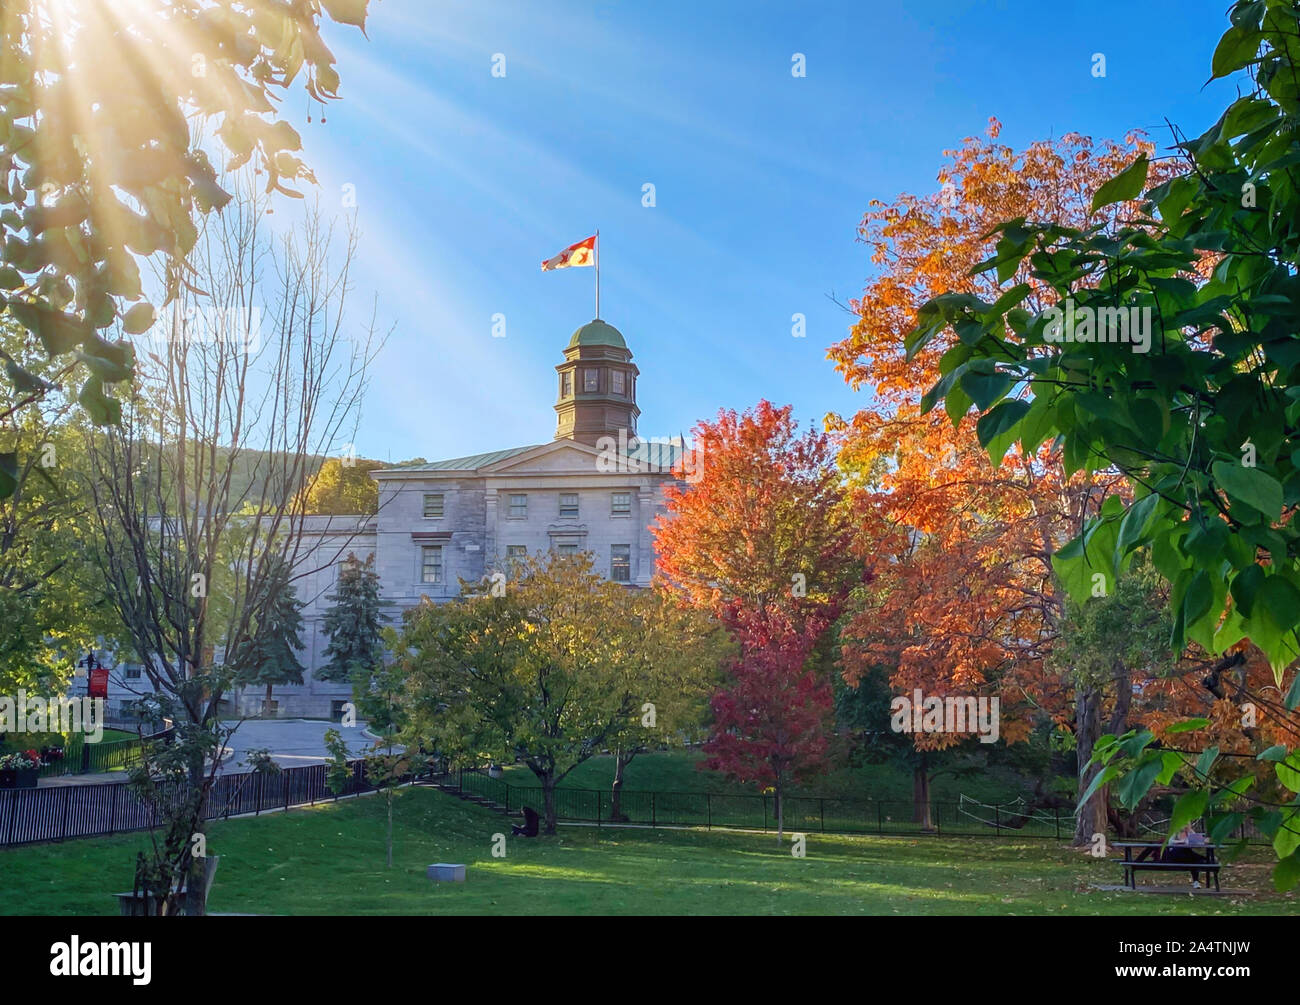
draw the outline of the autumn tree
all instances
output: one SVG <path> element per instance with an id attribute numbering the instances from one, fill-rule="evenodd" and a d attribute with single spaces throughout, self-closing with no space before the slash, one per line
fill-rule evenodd
<path id="1" fill-rule="evenodd" d="M 383 462 L 356 458 L 327 458 L 312 479 L 303 504 L 304 513 L 318 515 L 372 515 L 378 512 L 379 504 L 378 483 L 370 476 L 370 472 L 384 468 Z"/>
<path id="2" fill-rule="evenodd" d="M 303 145 L 297 131 L 276 115 L 276 105 L 298 79 L 314 101 L 337 99 L 341 79 L 320 31 L 323 14 L 340 23 L 364 28 L 369 0 L 306 0 L 289 6 L 243 0 L 7 0 L 0 14 L 0 285 L 0 305 L 35 337 L 56 366 L 50 381 L 3 352 L 7 381 L 23 393 L 17 407 L 41 399 L 51 384 L 74 380 L 81 386 L 75 397 L 95 423 L 115 423 L 123 406 L 107 389 L 132 377 L 136 354 L 129 340 L 106 336 L 115 326 L 125 337 L 143 334 L 157 316 L 146 295 L 138 259 L 156 255 L 163 267 L 162 303 L 171 305 L 187 290 L 198 289 L 183 263 L 199 240 L 194 218 L 225 207 L 231 199 L 208 152 L 225 153 L 229 171 L 251 162 L 264 175 L 267 190 L 300 197 L 297 186 L 315 178 L 298 154 Z M 0 478 L 0 496 L 13 489 Z"/>
<path id="3" fill-rule="evenodd" d="M 1004 741 L 1023 741 L 1041 715 L 1074 722 L 1082 749 L 1089 749 L 1102 704 L 1116 692 L 1086 689 L 1084 706 L 1075 707 L 1069 667 L 1054 677 L 1042 662 L 1060 635 L 1065 610 L 1052 559 L 1119 480 L 1115 471 L 1068 473 L 1059 447 L 1041 439 L 1019 450 L 965 413 L 1002 388 L 988 360 L 951 373 L 940 366 L 945 347 L 964 344 L 957 332 L 909 353 L 906 338 L 928 300 L 939 293 L 996 299 L 1000 281 L 1012 282 L 1025 305 L 1048 306 L 1051 292 L 1029 281 L 1027 265 L 1012 277 L 975 268 L 997 250 L 993 226 L 1016 212 L 1111 232 L 1139 211 L 1132 201 L 1094 209 L 1091 196 L 1118 168 L 1152 148 L 1136 133 L 1120 144 L 1073 133 L 1017 151 L 997 141 L 1001 124 L 991 119 L 988 133 L 948 152 L 935 193 L 872 203 L 859 230 L 878 270 L 851 306 L 858 319 L 848 337 L 830 348 L 829 357 L 852 387 L 872 389 L 872 405 L 847 419 L 832 415 L 829 426 L 842 437 L 841 462 L 851 479 L 861 530 L 879 556 L 878 578 L 855 599 L 855 612 L 843 630 L 845 680 L 854 685 L 869 668 L 893 667 L 892 684 L 902 694 L 920 688 L 927 696 L 984 695 L 1000 699 Z M 930 753 L 955 747 L 970 738 L 960 733 L 917 733 L 912 736 L 919 753 L 914 784 L 919 820 L 928 814 Z M 930 410 L 936 383 L 948 390 L 945 413 Z M 991 458 L 981 446 L 982 438 L 998 447 Z"/>
<path id="4" fill-rule="evenodd" d="M 1295 310 L 1298 200 L 1290 169 L 1297 116 L 1295 9 L 1289 0 L 1238 0 L 1212 58 L 1212 78 L 1240 74 L 1244 91 L 1203 136 L 1178 143 L 1183 161 L 1174 177 L 1154 177 L 1148 157 L 1136 156 L 1095 192 L 1090 206 L 1100 212 L 1141 199 L 1140 212 L 1114 233 L 1011 212 L 995 226 L 996 248 L 978 269 L 1003 281 L 1020 274 L 1074 314 L 1124 309 L 1145 317 L 1146 351 L 1078 335 L 1077 327 L 1059 311 L 1025 308 L 1019 285 L 980 299 L 958 291 L 940 294 L 923 307 L 906 344 L 913 355 L 940 348 L 942 373 L 929 398 L 949 400 L 959 375 L 976 369 L 994 381 L 992 393 L 954 404 L 959 414 L 976 405 L 981 442 L 999 454 L 1010 439 L 1030 450 L 1050 436 L 1060 442 L 1068 471 L 1114 468 L 1126 477 L 1132 497 L 1114 496 L 1057 557 L 1056 568 L 1073 597 L 1086 603 L 1090 578 L 1121 575 L 1144 548 L 1171 589 L 1173 653 L 1192 642 L 1232 664 L 1247 639 L 1271 663 L 1275 701 L 1250 701 L 1255 712 L 1267 706 L 1291 739 L 1259 750 L 1257 757 L 1276 767 L 1269 784 L 1287 792 L 1258 788 L 1254 772 L 1225 772 L 1216 783 L 1217 746 L 1206 746 L 1190 765 L 1144 728 L 1098 745 L 1095 788 L 1122 778 L 1121 799 L 1130 806 L 1154 784 L 1186 769 L 1203 784 L 1178 801 L 1171 828 L 1212 810 L 1211 836 L 1227 837 L 1241 821 L 1245 799 L 1258 826 L 1272 836 L 1279 861 L 1274 880 L 1283 888 L 1300 883 L 1300 808 L 1289 794 L 1300 792 L 1300 756 L 1295 751 L 1300 686 L 1287 677 L 1300 649 L 1300 531 L 1292 518 L 1300 477 L 1294 453 L 1297 319 Z M 1183 723 L 1179 735 L 1192 742 L 1212 722 L 1202 716 Z"/>
<path id="5" fill-rule="evenodd" d="M 785 797 L 791 785 L 810 777 L 823 767 L 830 740 L 833 699 L 829 676 L 810 665 L 809 656 L 826 623 L 797 618 L 779 606 L 761 609 L 739 608 L 733 628 L 741 650 L 730 670 L 728 682 L 713 698 L 714 729 L 705 747 L 707 767 L 742 782 L 753 783 L 773 791 L 778 843 L 783 841 Z"/>
<path id="6" fill-rule="evenodd" d="M 775 605 L 794 615 L 796 622 L 806 614 L 819 613 L 824 622 L 861 572 L 862 565 L 851 557 L 854 527 L 845 506 L 831 438 L 812 430 L 800 433 L 789 406 L 777 407 L 765 400 L 744 413 L 722 410 L 714 422 L 701 422 L 693 429 L 695 449 L 704 459 L 702 475 L 696 480 L 664 487 L 667 513 L 654 524 L 659 580 L 697 607 L 713 611 L 728 621 L 739 610 L 763 611 Z"/>
<path id="7" fill-rule="evenodd" d="M 855 532 L 834 461 L 836 449 L 827 435 L 811 429 L 800 434 L 789 406 L 778 408 L 765 401 L 743 414 L 722 410 L 714 422 L 700 422 L 694 430 L 695 447 L 705 458 L 699 479 L 665 489 L 668 512 L 655 523 L 659 582 L 699 608 L 717 613 L 740 651 L 713 702 L 714 728 L 706 749 L 710 763 L 734 777 L 775 789 L 780 822 L 787 785 L 820 764 L 831 728 L 831 668 L 810 658 L 838 615 L 851 587 L 864 578 L 864 564 L 852 551 Z"/>

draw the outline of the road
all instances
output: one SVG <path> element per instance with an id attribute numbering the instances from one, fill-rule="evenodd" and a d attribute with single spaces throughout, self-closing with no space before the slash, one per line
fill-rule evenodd
<path id="1" fill-rule="evenodd" d="M 350 756 L 360 757 L 373 742 L 363 734 L 364 722 L 348 727 L 324 721 L 295 719 L 277 720 L 250 719 L 243 722 L 228 743 L 228 747 L 234 753 L 223 762 L 223 771 L 246 771 L 245 756 L 248 751 L 256 749 L 267 749 L 278 764 L 285 768 L 324 763 L 328 757 L 323 738 L 327 729 L 338 729 L 347 743 Z"/>

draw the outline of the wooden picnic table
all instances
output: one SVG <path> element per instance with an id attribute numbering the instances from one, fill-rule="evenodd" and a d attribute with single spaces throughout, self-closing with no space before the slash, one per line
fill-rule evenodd
<path id="1" fill-rule="evenodd" d="M 1168 842 L 1113 842 L 1112 847 L 1124 850 L 1124 859 L 1111 859 L 1121 864 L 1124 870 L 1125 882 L 1131 889 L 1136 890 L 1136 873 L 1143 870 L 1158 871 L 1164 870 L 1183 871 L 1194 873 L 1205 872 L 1207 883 L 1212 875 L 1216 892 L 1220 892 L 1219 877 L 1221 866 L 1214 853 L 1219 846 L 1209 843 L 1199 844 Z M 1204 855 L 1204 860 L 1187 862 L 1167 862 L 1158 857 L 1150 858 L 1152 852 L 1167 848 L 1187 849 Z M 1135 850 L 1142 850 L 1135 856 Z"/>

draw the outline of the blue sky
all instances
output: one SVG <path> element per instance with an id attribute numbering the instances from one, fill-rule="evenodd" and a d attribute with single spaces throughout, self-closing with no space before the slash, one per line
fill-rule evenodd
<path id="1" fill-rule="evenodd" d="M 373 0 L 369 37 L 331 27 L 345 99 L 328 107 L 326 124 L 306 124 L 306 107 L 285 109 L 302 134 L 326 210 L 341 205 L 342 186 L 355 185 L 361 243 L 352 318 L 359 322 L 375 296 L 381 320 L 397 326 L 374 371 L 356 444 L 359 454 L 384 460 L 435 459 L 548 440 L 554 433 L 555 366 L 572 331 L 594 316 L 592 269 L 540 272 L 540 260 L 601 229 L 601 316 L 624 333 L 642 374 L 638 387 L 642 435 L 670 436 L 724 407 L 744 408 L 763 398 L 794 405 L 801 422 L 862 406 L 824 356 L 853 320 L 833 302 L 857 295 L 872 266 L 855 230 L 869 201 L 934 190 L 943 152 L 1000 118 L 1003 141 L 1017 147 L 1071 130 L 1115 139 L 1137 126 L 1167 146 L 1166 117 L 1194 135 L 1210 124 L 1231 95 L 1225 81 L 1203 89 L 1214 45 L 1226 26 L 1226 0 L 988 0 L 777 2 L 742 0 L 638 3 Z M 791 337 L 791 316 L 806 315 L 807 337 Z M 1094 52 L 1106 54 L 1106 78 L 1090 74 Z M 790 74 L 795 52 L 806 57 L 806 77 Z M 491 337 L 495 314 L 505 315 L 506 337 Z M 641 205 L 645 183 L 655 185 L 656 207 Z M 491 75 L 496 53 L 505 56 L 505 77 Z"/>

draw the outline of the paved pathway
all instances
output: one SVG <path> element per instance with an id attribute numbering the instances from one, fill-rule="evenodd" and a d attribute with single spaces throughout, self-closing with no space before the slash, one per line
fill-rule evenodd
<path id="1" fill-rule="evenodd" d="M 324 763 L 328 757 L 323 738 L 326 730 L 333 728 L 339 730 L 347 744 L 350 756 L 361 756 L 373 741 L 364 734 L 364 723 L 349 727 L 325 721 L 296 719 L 256 720 L 250 719 L 241 724 L 227 745 L 232 752 L 223 764 L 223 771 L 241 771 L 247 769 L 243 759 L 249 750 L 267 749 L 282 768 Z"/>

